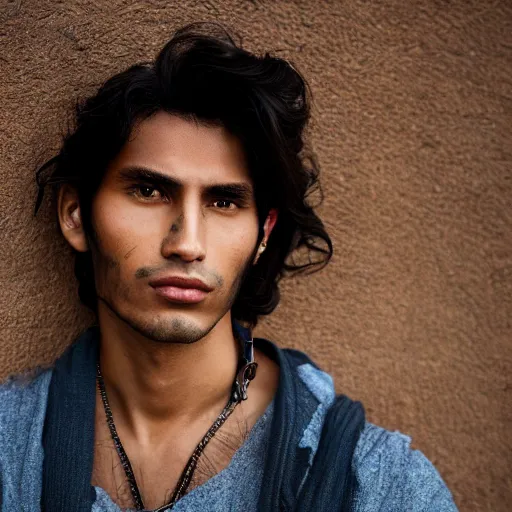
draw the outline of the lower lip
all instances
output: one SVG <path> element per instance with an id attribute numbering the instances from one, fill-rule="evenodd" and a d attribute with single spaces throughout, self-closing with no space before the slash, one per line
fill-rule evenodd
<path id="1" fill-rule="evenodd" d="M 172 286 L 160 286 L 155 288 L 156 293 L 170 301 L 184 303 L 197 303 L 203 300 L 209 292 L 193 288 L 184 288 Z"/>

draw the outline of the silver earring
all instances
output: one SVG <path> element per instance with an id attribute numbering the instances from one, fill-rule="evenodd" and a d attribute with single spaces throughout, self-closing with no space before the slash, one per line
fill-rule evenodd
<path id="1" fill-rule="evenodd" d="M 254 261 L 253 264 L 256 264 L 258 261 L 260 256 L 264 251 L 266 247 L 266 243 L 263 241 L 262 241 L 257 251 L 257 253 Z"/>

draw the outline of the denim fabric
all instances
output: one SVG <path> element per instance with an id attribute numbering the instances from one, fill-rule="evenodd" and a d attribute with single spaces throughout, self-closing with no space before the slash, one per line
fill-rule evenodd
<path id="1" fill-rule="evenodd" d="M 411 438 L 397 431 L 391 432 L 367 422 L 357 445 L 352 462 L 357 481 L 355 512 L 418 511 L 448 512 L 457 510 L 450 492 L 436 469 L 421 452 L 410 448 Z M 1 512 L 34 512 L 40 509 L 43 451 L 41 442 L 51 370 L 45 370 L 30 378 L 12 379 L 0 386 L 0 492 Z M 247 440 L 235 454 L 229 466 L 202 485 L 194 489 L 179 501 L 173 509 L 177 512 L 196 511 L 236 511 L 255 512 L 263 474 L 264 458 L 268 445 L 273 406 L 272 402 L 253 428 Z M 314 414 L 304 426 L 300 447 L 310 447 L 314 455 L 326 412 L 335 395 L 332 377 L 308 364 L 297 367 L 298 376 L 319 404 Z M 96 487 L 96 499 L 91 512 L 121 512 L 103 489 Z"/>

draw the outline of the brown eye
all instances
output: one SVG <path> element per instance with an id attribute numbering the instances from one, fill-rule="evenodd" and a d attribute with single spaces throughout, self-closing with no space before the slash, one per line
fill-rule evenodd
<path id="1" fill-rule="evenodd" d="M 218 206 L 222 209 L 229 210 L 235 209 L 236 208 L 236 204 L 232 201 L 228 200 L 219 200 L 214 203 L 215 204 L 219 204 L 223 206 Z M 228 203 L 228 207 L 225 207 L 225 204 Z M 230 206 L 231 204 L 231 208 Z"/>
<path id="2" fill-rule="evenodd" d="M 139 188 L 139 192 L 140 190 L 142 196 L 146 198 L 154 197 L 155 196 L 151 193 L 153 192 L 157 192 L 158 191 L 154 188 L 146 186 L 140 186 Z"/>
<path id="3" fill-rule="evenodd" d="M 137 197 L 144 200 L 157 200 L 163 197 L 163 195 L 159 189 L 153 186 L 147 185 L 138 184 L 131 187 L 131 193 Z"/>

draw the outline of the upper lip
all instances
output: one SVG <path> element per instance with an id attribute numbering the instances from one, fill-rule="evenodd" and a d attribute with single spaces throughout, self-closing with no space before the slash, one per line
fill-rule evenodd
<path id="1" fill-rule="evenodd" d="M 152 287 L 169 286 L 173 286 L 183 288 L 193 288 L 205 291 L 207 292 L 212 291 L 212 288 L 202 281 L 200 279 L 183 277 L 181 276 L 166 276 L 168 277 L 163 277 L 153 280 L 149 283 Z"/>

